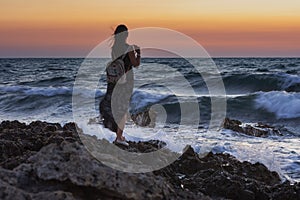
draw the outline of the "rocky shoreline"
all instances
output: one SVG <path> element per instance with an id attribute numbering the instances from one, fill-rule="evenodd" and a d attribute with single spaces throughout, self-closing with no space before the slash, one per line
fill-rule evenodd
<path id="1" fill-rule="evenodd" d="M 27 125 L 16 121 L 3 121 L 0 125 L 0 199 L 79 199 L 165 199 L 287 199 L 300 199 L 300 183 L 292 184 L 287 181 L 282 181 L 276 172 L 271 172 L 263 165 L 259 163 L 253 164 L 246 162 L 241 162 L 229 154 L 217 154 L 209 153 L 203 157 L 199 157 L 190 146 L 186 146 L 186 151 L 172 164 L 162 169 L 147 173 L 127 173 L 114 170 L 101 163 L 91 156 L 83 145 L 76 131 L 76 126 L 73 122 L 63 126 L 59 124 L 36 121 Z M 129 142 L 129 148 L 120 146 L 123 150 L 140 153 L 154 151 L 162 147 L 164 143 L 160 141 L 150 141 L 146 142 Z"/>

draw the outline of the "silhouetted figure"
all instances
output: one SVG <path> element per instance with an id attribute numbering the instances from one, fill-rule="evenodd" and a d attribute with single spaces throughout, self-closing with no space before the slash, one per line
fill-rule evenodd
<path id="1" fill-rule="evenodd" d="M 135 45 L 130 45 L 126 42 L 128 35 L 128 28 L 124 25 L 118 25 L 114 32 L 113 38 L 114 40 L 111 51 L 112 60 L 121 59 L 124 61 L 124 66 L 126 75 L 126 79 L 125 83 L 120 83 L 121 81 L 117 83 L 111 82 L 107 75 L 107 89 L 106 93 L 99 106 L 102 119 L 105 127 L 116 133 L 116 138 L 115 143 L 122 144 L 128 146 L 128 144 L 123 136 L 123 131 L 127 117 L 127 112 L 131 96 L 133 91 L 134 77 L 132 67 L 138 67 L 140 64 L 140 48 Z"/>

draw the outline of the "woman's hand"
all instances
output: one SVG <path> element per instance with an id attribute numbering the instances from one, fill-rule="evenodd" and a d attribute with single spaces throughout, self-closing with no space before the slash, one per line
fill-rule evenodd
<path id="1" fill-rule="evenodd" d="M 137 51 L 135 50 L 140 50 L 140 47 L 136 45 L 133 45 L 134 50 Z"/>
<path id="2" fill-rule="evenodd" d="M 132 49 L 128 54 L 131 62 L 134 67 L 138 67 L 140 64 L 140 57 L 141 59 L 140 52 L 141 54 L 140 50 L 140 47 L 136 45 L 132 45 L 132 47 L 131 45 Z"/>
<path id="3" fill-rule="evenodd" d="M 140 52 L 140 47 L 136 45 L 133 45 L 134 50 L 140 57 L 141 50 Z"/>

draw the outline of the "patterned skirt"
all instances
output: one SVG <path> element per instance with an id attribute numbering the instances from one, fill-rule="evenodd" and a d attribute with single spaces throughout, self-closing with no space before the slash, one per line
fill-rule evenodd
<path id="1" fill-rule="evenodd" d="M 99 105 L 100 114 L 103 121 L 104 126 L 114 132 L 117 132 L 117 130 L 119 126 L 118 125 L 127 113 L 133 89 L 133 85 L 131 81 L 124 84 L 117 84 L 117 85 L 109 83 L 107 86 L 107 91 L 104 97 L 101 101 Z"/>

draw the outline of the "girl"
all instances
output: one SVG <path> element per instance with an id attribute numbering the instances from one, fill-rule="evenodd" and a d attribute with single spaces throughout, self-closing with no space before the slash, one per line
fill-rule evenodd
<path id="1" fill-rule="evenodd" d="M 118 84 L 109 82 L 107 84 L 107 89 L 106 93 L 99 106 L 100 108 L 100 113 L 105 127 L 116 133 L 115 144 L 121 144 L 126 146 L 130 145 L 126 141 L 123 135 L 123 131 L 125 124 L 127 116 L 126 117 L 129 104 L 133 89 L 133 83 L 134 79 L 132 67 L 138 67 L 140 64 L 140 50 L 138 46 L 134 45 L 130 45 L 126 42 L 128 35 L 128 29 L 124 24 L 118 25 L 114 32 L 113 37 L 114 41 L 112 47 L 111 55 L 113 60 L 121 58 L 124 62 L 125 71 L 126 75 L 126 82 L 122 84 Z"/>

